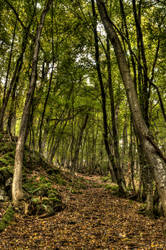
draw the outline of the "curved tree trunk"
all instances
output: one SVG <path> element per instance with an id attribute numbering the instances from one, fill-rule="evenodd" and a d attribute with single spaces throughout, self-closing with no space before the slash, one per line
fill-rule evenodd
<path id="1" fill-rule="evenodd" d="M 138 135 L 149 166 L 154 170 L 154 175 L 158 190 L 161 200 L 165 216 L 166 216 L 166 160 L 158 147 L 154 142 L 149 130 L 142 115 L 141 110 L 135 88 L 133 79 L 132 79 L 122 46 L 118 36 L 114 28 L 113 24 L 108 15 L 105 6 L 104 2 L 101 0 L 97 0 L 98 9 L 103 23 L 109 38 L 114 48 L 119 68 L 123 82 L 125 87 L 128 100 L 133 119 L 136 131 Z"/>
<path id="2" fill-rule="evenodd" d="M 44 23 L 45 17 L 48 11 L 53 0 L 47 0 L 46 6 L 45 7 L 41 15 L 40 22 L 37 28 L 35 39 L 34 51 L 33 55 L 32 68 L 30 82 L 30 86 L 27 95 L 25 103 L 22 117 L 21 122 L 19 135 L 16 147 L 15 160 L 14 171 L 12 187 L 12 200 L 14 205 L 17 205 L 22 198 L 23 198 L 22 183 L 22 172 L 23 158 L 24 148 L 26 136 L 26 132 L 28 124 L 28 118 L 30 113 L 30 109 L 32 102 L 33 97 L 36 84 L 37 72 L 37 66 L 39 50 L 39 43 L 42 30 Z"/>

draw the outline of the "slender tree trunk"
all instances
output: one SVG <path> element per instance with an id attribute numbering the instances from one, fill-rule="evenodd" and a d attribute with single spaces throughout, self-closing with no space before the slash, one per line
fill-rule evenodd
<path id="1" fill-rule="evenodd" d="M 125 188 L 124 182 L 122 178 L 122 174 L 121 174 L 120 170 L 116 164 L 114 157 L 110 149 L 108 141 L 108 129 L 107 120 L 106 101 L 106 96 L 104 88 L 100 66 L 99 50 L 98 41 L 97 26 L 96 28 L 97 22 L 97 18 L 95 10 L 94 1 L 95 0 L 91 0 L 92 4 L 92 8 L 94 20 L 93 28 L 94 32 L 95 46 L 95 52 L 96 68 L 98 75 L 99 83 L 100 85 L 102 102 L 103 120 L 104 132 L 103 134 L 105 146 L 108 157 L 108 158 L 110 161 L 114 172 L 116 177 L 119 188 L 120 193 L 124 194 L 125 192 L 124 188 Z"/>
<path id="2" fill-rule="evenodd" d="M 125 181 L 121 167 L 120 161 L 119 146 L 118 129 L 117 131 L 116 117 L 115 108 L 114 95 L 112 79 L 111 70 L 111 64 L 110 51 L 110 47 L 109 40 L 107 37 L 107 61 L 108 77 L 108 81 L 109 91 L 111 106 L 111 113 L 112 131 L 114 147 L 114 153 L 115 163 L 118 169 L 119 169 L 119 173 L 121 177 L 119 178 L 123 179 L 123 182 L 126 187 Z"/>
<path id="3" fill-rule="evenodd" d="M 138 11 L 137 10 L 136 1 L 132 0 L 133 6 L 133 11 L 135 20 L 137 36 L 137 46 L 139 55 L 138 68 L 140 73 L 138 76 L 140 88 L 140 92 L 139 94 L 140 98 L 140 102 L 142 110 L 143 117 L 148 128 L 149 128 L 150 124 L 149 117 L 149 108 L 150 88 L 148 78 L 148 70 L 146 58 L 145 54 L 145 50 L 143 38 L 143 35 L 141 27 L 141 13 L 142 1 L 139 2 Z M 144 164 L 140 166 L 144 169 L 143 170 L 145 182 L 143 182 L 144 184 L 146 197 L 147 207 L 147 212 L 153 213 L 153 173 L 152 175 L 150 170 L 149 165 L 146 160 L 143 152 L 141 152 L 140 157 L 143 158 L 141 161 Z M 143 64 L 143 73 L 142 71 L 141 64 L 141 60 Z"/>
<path id="4" fill-rule="evenodd" d="M 132 188 L 135 194 L 135 192 L 136 192 L 134 180 L 134 155 L 132 154 L 134 154 L 133 150 L 134 152 L 133 147 L 134 144 L 133 139 L 134 135 L 133 131 L 132 116 L 130 119 L 130 138 L 129 153 L 130 164 L 131 176 L 131 180 Z"/>
<path id="5" fill-rule="evenodd" d="M 53 164 L 51 163 L 53 163 L 53 159 L 58 148 L 60 143 L 61 137 L 63 135 L 65 128 L 67 124 L 67 121 L 66 121 L 61 129 L 61 133 L 60 131 L 58 138 L 56 142 L 54 142 L 54 145 L 52 142 L 52 147 L 50 149 L 49 159 L 49 163 Z"/>
<path id="6" fill-rule="evenodd" d="M 131 77 L 129 69 L 121 43 L 117 34 L 115 30 L 112 22 L 108 16 L 106 8 L 104 2 L 101 0 L 97 0 L 98 9 L 103 23 L 110 40 L 114 48 L 119 68 L 123 82 L 125 87 L 128 100 L 133 119 L 136 131 L 138 135 L 149 166 L 154 172 L 155 179 L 160 197 L 165 216 L 166 216 L 166 160 L 158 147 L 155 143 L 146 124 L 142 114 L 135 88 L 133 79 Z"/>
<path id="7" fill-rule="evenodd" d="M 31 17 L 31 19 L 27 27 L 24 27 L 23 34 L 23 38 L 21 46 L 21 52 L 17 60 L 14 72 L 8 89 L 6 93 L 6 89 L 4 90 L 4 94 L 3 103 L 0 112 L 0 130 L 3 130 L 3 122 L 5 114 L 5 113 L 8 103 L 13 87 L 13 85 L 16 90 L 16 87 L 19 81 L 19 78 L 23 63 L 23 57 L 26 50 L 26 47 L 28 42 L 29 34 L 31 26 L 35 12 L 35 9 Z M 7 81 L 6 83 L 5 89 L 7 86 Z M 8 76 L 7 79 L 8 81 Z"/>
<path id="8" fill-rule="evenodd" d="M 3 100 L 2 102 L 4 103 L 5 101 L 6 92 L 7 88 L 9 75 L 10 71 L 11 61 L 12 63 L 12 57 L 14 44 L 16 32 L 17 23 L 17 19 L 14 27 L 14 28 L 12 40 L 10 52 L 9 56 L 9 60 L 8 65 L 7 72 L 6 76 L 4 89 Z"/>
<path id="9" fill-rule="evenodd" d="M 138 69 L 142 76 L 143 74 L 142 83 L 140 97 L 140 101 L 142 109 L 142 113 L 145 121 L 148 127 L 149 127 L 149 119 L 148 115 L 149 105 L 149 101 L 150 93 L 148 89 L 149 89 L 148 78 L 148 70 L 145 53 L 143 37 L 141 26 L 141 7 L 142 1 L 139 2 L 138 13 L 137 15 L 137 10 L 136 1 L 134 0 L 132 0 L 133 6 L 133 11 L 135 20 L 137 36 L 137 44 L 139 56 L 139 63 L 138 67 L 140 68 L 141 62 L 140 60 L 142 59 L 143 65 L 143 73 L 142 71 L 141 73 L 142 69 Z"/>
<path id="10" fill-rule="evenodd" d="M 11 139 L 12 139 L 12 135 L 13 136 L 11 131 L 12 121 L 13 119 L 16 115 L 16 91 L 17 83 L 16 81 L 13 87 L 12 94 L 12 98 L 10 106 L 9 115 L 7 123 L 7 131 Z"/>
<path id="11" fill-rule="evenodd" d="M 51 74 L 50 76 L 48 89 L 44 104 L 42 115 L 40 126 L 39 135 L 39 150 L 40 154 L 44 153 L 42 151 L 42 131 L 44 120 L 44 118 L 45 114 L 48 101 L 51 89 L 52 83 L 52 81 L 54 69 L 55 56 L 54 53 L 54 31 L 53 27 L 54 23 L 53 14 L 53 7 L 52 10 L 52 65 Z"/>
<path id="12" fill-rule="evenodd" d="M 79 137 L 77 143 L 74 156 L 72 160 L 72 172 L 75 172 L 76 168 L 79 155 L 79 153 L 82 141 L 84 131 L 86 127 L 88 121 L 89 115 L 90 114 L 86 114 L 85 118 L 79 133 Z"/>
<path id="13" fill-rule="evenodd" d="M 37 72 L 37 66 L 39 50 L 39 43 L 42 30 L 44 23 L 45 17 L 48 11 L 53 0 L 48 0 L 44 9 L 41 15 L 40 22 L 37 28 L 35 39 L 34 51 L 33 55 L 32 68 L 30 82 L 30 84 L 25 103 L 20 127 L 19 135 L 16 147 L 15 160 L 14 171 L 12 187 L 12 198 L 13 204 L 17 206 L 18 202 L 23 198 L 22 181 L 22 173 L 23 157 L 25 141 L 26 136 L 26 132 L 28 124 L 28 118 L 30 113 L 30 109 L 32 102 L 33 97 L 36 84 Z"/>

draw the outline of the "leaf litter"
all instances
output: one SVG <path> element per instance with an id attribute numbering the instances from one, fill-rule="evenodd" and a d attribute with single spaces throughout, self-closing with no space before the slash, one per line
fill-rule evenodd
<path id="1" fill-rule="evenodd" d="M 0 249 L 19 250 L 26 249 L 30 250 L 37 249 L 45 250 L 60 249 L 87 249 L 141 249 L 166 249 L 166 239 L 163 234 L 162 229 L 164 218 L 152 219 L 137 213 L 140 203 L 115 196 L 101 185 L 102 181 L 100 177 L 90 177 L 82 176 L 88 185 L 77 192 L 72 192 L 72 188 L 63 187 L 59 188 L 65 204 L 67 205 L 64 210 L 51 217 L 42 219 L 36 216 L 29 216 L 17 215 L 11 225 L 1 233 Z"/>

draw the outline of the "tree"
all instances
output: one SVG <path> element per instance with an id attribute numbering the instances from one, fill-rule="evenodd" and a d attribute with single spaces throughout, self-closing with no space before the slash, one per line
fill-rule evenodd
<path id="1" fill-rule="evenodd" d="M 135 128 L 138 135 L 146 157 L 147 161 L 150 166 L 154 171 L 155 179 L 162 204 L 165 216 L 166 216 L 166 172 L 165 168 L 166 160 L 158 147 L 155 142 L 144 120 L 138 100 L 135 87 L 134 82 L 131 76 L 129 68 L 126 60 L 124 51 L 121 43 L 113 24 L 108 15 L 104 2 L 101 0 L 97 0 L 98 9 L 103 23 L 109 38 L 114 48 L 119 68 L 123 82 L 125 87 L 128 100 L 134 123 Z"/>
<path id="2" fill-rule="evenodd" d="M 36 83 L 37 75 L 37 68 L 39 49 L 39 43 L 42 30 L 44 23 L 45 17 L 48 11 L 53 0 L 48 0 L 46 3 L 45 7 L 42 12 L 40 19 L 40 23 L 38 25 L 35 37 L 35 41 L 33 55 L 32 68 L 30 80 L 30 84 L 25 103 L 20 127 L 19 135 L 16 147 L 15 160 L 14 171 L 12 187 L 12 196 L 13 204 L 18 206 L 19 200 L 23 199 L 22 182 L 22 172 L 23 158 L 25 141 L 28 123 L 28 120 L 30 112 L 30 107 L 31 107 Z"/>

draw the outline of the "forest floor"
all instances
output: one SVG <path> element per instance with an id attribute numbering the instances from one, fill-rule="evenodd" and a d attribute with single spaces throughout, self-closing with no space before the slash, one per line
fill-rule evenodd
<path id="1" fill-rule="evenodd" d="M 163 218 L 155 219 L 151 219 L 148 217 L 137 213 L 140 205 L 138 202 L 117 197 L 104 187 L 104 183 L 101 177 L 90 177 L 82 176 L 88 182 L 87 187 L 75 192 L 64 187 L 61 187 L 61 195 L 66 206 L 62 211 L 51 217 L 41 219 L 38 217 L 17 215 L 12 224 L 1 233 L 0 240 L 0 248 L 5 250 L 9 249 L 13 250 L 30 249 L 28 250 L 39 249 L 43 250 L 64 249 L 86 249 L 166 249 L 166 238 L 164 238 L 162 231 Z"/>

